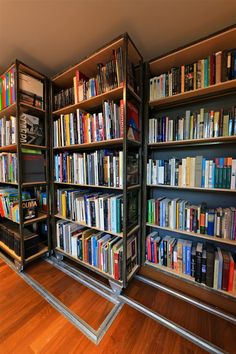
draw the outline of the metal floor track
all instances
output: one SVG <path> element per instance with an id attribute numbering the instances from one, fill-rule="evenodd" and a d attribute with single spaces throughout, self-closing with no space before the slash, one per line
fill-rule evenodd
<path id="1" fill-rule="evenodd" d="M 96 344 L 100 342 L 124 304 L 126 304 L 154 320 L 174 332 L 210 353 L 226 353 L 222 349 L 207 341 L 146 307 L 123 294 L 116 295 L 110 287 L 91 277 L 85 273 L 75 268 L 67 263 L 52 257 L 46 259 L 44 260 L 72 278 L 95 292 L 101 296 L 114 303 L 114 307 L 108 315 L 97 331 L 96 331 L 78 316 L 74 313 L 36 281 L 26 273 L 17 271 L 13 263 L 9 261 L 9 259 L 0 253 L 0 257 L 15 271 L 23 278 L 25 282 L 33 288 L 58 311 L 91 340 Z M 176 297 L 178 297 L 196 306 L 227 320 L 236 324 L 236 319 L 214 308 L 202 303 L 199 303 L 192 299 L 158 283 L 150 281 L 150 280 L 144 277 L 137 275 L 135 278 L 163 291 L 165 291 Z"/>

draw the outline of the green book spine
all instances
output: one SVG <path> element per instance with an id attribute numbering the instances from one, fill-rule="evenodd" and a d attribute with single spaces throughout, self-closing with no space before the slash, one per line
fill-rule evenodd
<path id="1" fill-rule="evenodd" d="M 223 167 L 219 167 L 219 187 L 217 188 L 223 188 Z"/>
<path id="2" fill-rule="evenodd" d="M 222 188 L 227 188 L 227 167 L 225 166 L 223 167 L 222 180 Z"/>
<path id="3" fill-rule="evenodd" d="M 148 200 L 148 223 L 152 223 L 151 207 L 151 200 Z"/>
<path id="4" fill-rule="evenodd" d="M 231 166 L 227 166 L 226 169 L 226 188 L 229 189 L 230 189 L 231 185 Z"/>

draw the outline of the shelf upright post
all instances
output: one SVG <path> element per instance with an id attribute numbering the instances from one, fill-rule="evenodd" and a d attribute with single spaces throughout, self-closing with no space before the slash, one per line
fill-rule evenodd
<path id="1" fill-rule="evenodd" d="M 51 243 L 50 228 L 50 217 L 51 213 L 50 206 L 50 200 L 51 196 L 50 189 L 51 191 L 50 184 L 50 173 L 51 169 L 50 158 L 51 154 L 50 153 L 51 140 L 50 127 L 50 105 L 51 107 L 49 100 L 50 100 L 49 95 L 50 90 L 49 89 L 50 81 L 49 79 L 45 77 L 44 80 L 44 107 L 45 111 L 44 116 L 45 141 L 46 151 L 45 150 L 46 165 L 46 178 L 47 186 L 46 184 L 47 204 L 47 236 L 48 250 L 50 254 L 52 247 Z"/>
<path id="2" fill-rule="evenodd" d="M 122 272 L 123 286 L 126 287 L 127 281 L 127 272 L 126 268 L 127 254 L 127 220 L 128 216 L 127 209 L 127 202 L 128 198 L 127 193 L 127 80 L 128 72 L 127 68 L 128 60 L 128 35 L 126 32 L 124 35 L 123 54 L 124 74 L 123 97 L 124 111 L 123 134 L 123 257 Z"/>
<path id="3" fill-rule="evenodd" d="M 22 154 L 20 138 L 20 113 L 21 115 L 20 98 L 19 76 L 20 68 L 20 62 L 16 59 L 15 66 L 16 70 L 15 71 L 16 93 L 16 109 L 17 131 L 17 146 L 18 168 L 18 190 L 19 212 L 19 228 L 20 238 L 21 264 L 22 268 L 24 267 L 25 261 L 24 235 L 23 234 L 24 223 L 23 219 L 22 198 Z"/>

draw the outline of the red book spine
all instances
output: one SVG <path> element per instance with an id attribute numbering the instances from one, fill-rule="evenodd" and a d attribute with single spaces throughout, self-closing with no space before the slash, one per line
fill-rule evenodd
<path id="1" fill-rule="evenodd" d="M 223 290 L 227 291 L 228 289 L 229 277 L 229 262 L 228 255 L 224 254 L 223 257 L 223 265 L 222 282 L 222 290 Z"/>
<path id="2" fill-rule="evenodd" d="M 234 262 L 232 257 L 230 257 L 229 272 L 228 290 L 228 291 L 232 291 L 233 290 L 233 286 L 234 270 Z"/>
<path id="3" fill-rule="evenodd" d="M 124 103 L 122 98 L 120 101 L 120 138 L 123 138 L 124 136 Z"/>
<path id="4" fill-rule="evenodd" d="M 151 238 L 149 237 L 147 237 L 147 257 L 148 261 L 152 262 L 151 261 L 152 259 L 151 256 Z"/>
<path id="5" fill-rule="evenodd" d="M 215 56 L 213 53 L 210 57 L 210 85 L 214 85 L 215 83 Z"/>
<path id="6" fill-rule="evenodd" d="M 2 77 L 2 108 L 6 108 L 6 77 L 4 74 Z"/>
<path id="7" fill-rule="evenodd" d="M 157 258 L 157 242 L 154 242 L 154 263 L 158 264 L 156 263 L 158 263 Z"/>
<path id="8" fill-rule="evenodd" d="M 119 280 L 119 252 L 115 252 L 117 253 L 114 253 L 114 278 L 117 280 Z"/>

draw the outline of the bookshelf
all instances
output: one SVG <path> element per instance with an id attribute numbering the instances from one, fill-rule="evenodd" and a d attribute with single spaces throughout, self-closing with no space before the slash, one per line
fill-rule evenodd
<path id="1" fill-rule="evenodd" d="M 0 239 L 0 249 L 8 255 L 15 263 L 16 267 L 20 271 L 33 260 L 49 253 L 51 247 L 49 233 L 50 220 L 49 195 L 50 180 L 49 171 L 49 160 L 50 156 L 49 143 L 48 118 L 49 109 L 48 100 L 48 79 L 42 74 L 31 68 L 19 60 L 18 59 L 1 74 L 1 89 L 0 120 L 1 128 L 0 149 L 1 157 L 10 155 L 9 165 L 5 165 L 6 161 L 1 160 L 3 172 L 0 179 L 1 198 Z M 34 156 L 38 156 L 43 166 L 43 180 L 38 180 L 38 171 L 34 171 L 28 167 L 33 161 Z M 40 86 L 42 97 L 36 95 L 33 83 Z M 35 143 L 40 136 L 40 145 Z M 11 159 L 14 154 L 15 158 L 14 163 Z M 8 205 L 8 214 L 4 205 Z M 42 202 L 42 192 L 44 197 L 44 202 Z"/>
<path id="2" fill-rule="evenodd" d="M 53 133 L 51 152 L 51 163 L 54 172 L 51 186 L 52 196 L 52 218 L 53 246 L 56 256 L 60 258 L 65 257 L 101 275 L 110 281 L 111 286 L 125 287 L 139 268 L 141 257 L 140 251 L 141 241 L 141 186 L 142 110 L 143 58 L 126 32 L 84 59 L 53 77 L 51 81 L 51 100 L 52 104 L 51 119 L 51 129 Z M 62 212 L 64 194 L 68 196 L 68 189 L 73 189 L 69 197 L 73 211 Z M 99 199 L 102 204 L 102 211 L 97 210 L 95 204 L 91 206 L 94 201 L 84 202 L 88 195 L 96 195 L 95 202 Z M 80 234 L 79 228 L 74 238 L 69 232 L 66 237 L 63 233 L 68 224 L 70 228 L 84 227 Z M 106 252 L 106 247 L 110 247 L 101 262 L 101 249 L 95 248 L 93 241 L 99 243 L 101 237 L 102 252 Z M 103 217 L 101 211 L 110 213 L 104 220 L 114 217 L 107 225 L 101 221 Z M 65 91 L 68 96 L 67 104 L 59 106 Z M 81 245 L 83 250 L 80 256 L 79 249 L 72 245 L 75 238 L 76 246 Z M 69 132 L 69 137 L 62 138 L 62 129 Z M 87 209 L 87 204 L 97 214 L 91 217 L 90 213 L 91 209 Z M 84 230 L 88 230 L 88 242 L 85 237 Z M 130 106 L 135 107 L 135 112 L 130 113 Z M 135 160 L 133 170 L 131 162 L 132 156 Z M 119 269 L 114 267 L 115 256 Z M 135 175 L 134 180 L 130 179 L 130 173 Z M 83 175 L 83 180 L 79 180 L 78 174 Z M 100 200 L 105 195 L 106 203 Z M 84 196 L 82 201 L 77 192 Z M 107 241 L 102 237 L 109 234 Z M 104 167 L 108 159 L 109 167 Z M 83 209 L 86 214 L 82 220 Z M 103 118 L 98 124 L 98 117 Z M 68 114 L 71 119 L 66 121 Z M 68 95 L 74 96 L 71 100 Z M 106 114 L 108 108 L 110 113 Z"/>
<path id="3" fill-rule="evenodd" d="M 202 243 L 207 250 L 208 245 L 213 245 L 214 250 L 218 247 L 233 254 L 236 252 L 236 241 L 233 234 L 228 238 L 208 234 L 207 230 L 201 232 L 184 227 L 180 228 L 176 226 L 180 219 L 178 208 L 174 227 L 170 225 L 170 219 L 151 222 L 148 216 L 151 209 L 149 200 L 156 200 L 162 197 L 168 199 L 167 205 L 172 205 L 173 200 L 188 200 L 192 214 L 191 206 L 206 203 L 209 211 L 220 207 L 224 208 L 235 207 L 235 188 L 231 189 L 224 186 L 195 185 L 186 185 L 179 183 L 179 164 L 172 169 L 178 174 L 174 178 L 174 182 L 152 183 L 147 179 L 150 172 L 147 168 L 148 161 L 153 160 L 165 161 L 174 158 L 182 163 L 182 159 L 193 158 L 200 155 L 207 159 L 213 159 L 217 157 L 229 157 L 236 158 L 235 142 L 236 138 L 235 134 L 220 136 L 204 136 L 195 136 L 190 125 L 188 135 L 192 136 L 176 140 L 174 136 L 157 139 L 148 133 L 151 126 L 151 119 L 156 119 L 158 127 L 157 134 L 163 134 L 162 117 L 167 117 L 173 120 L 175 129 L 179 129 L 178 120 L 185 116 L 186 111 L 198 112 L 200 117 L 200 109 L 204 107 L 204 114 L 216 111 L 225 112 L 235 106 L 236 81 L 233 77 L 231 80 L 215 83 L 206 87 L 202 87 L 187 91 L 181 88 L 181 92 L 156 99 L 149 100 L 149 93 L 151 89 L 149 85 L 149 80 L 165 73 L 170 72 L 171 68 L 175 68 L 191 64 L 218 52 L 228 50 L 235 48 L 236 32 L 236 27 L 233 26 L 222 31 L 151 60 L 145 66 L 145 84 L 144 93 L 145 97 L 144 118 L 144 162 L 143 211 L 142 227 L 143 231 L 142 251 L 142 258 L 144 265 L 141 269 L 141 273 L 165 283 L 169 283 L 186 292 L 194 293 L 197 286 L 196 297 L 209 299 L 207 293 L 211 292 L 211 302 L 224 305 L 222 301 L 215 298 L 221 296 L 230 301 L 236 301 L 236 291 L 225 291 L 218 287 L 210 287 L 201 282 L 197 282 L 193 276 L 173 269 L 174 263 L 168 266 L 162 265 L 157 259 L 149 260 L 148 255 L 147 236 L 151 233 L 157 231 L 161 240 L 167 235 L 177 240 L 181 239 L 192 242 L 193 244 Z M 155 208 L 159 208 L 159 202 L 154 202 Z M 160 213 L 159 209 L 154 209 L 153 213 Z M 170 209 L 175 215 L 177 209 Z M 168 218 L 173 218 L 172 214 L 168 214 Z M 168 120 L 164 119 L 165 124 L 169 124 Z M 193 80 L 197 80 L 197 76 L 193 76 Z M 165 125 L 165 135 L 167 130 Z"/>

